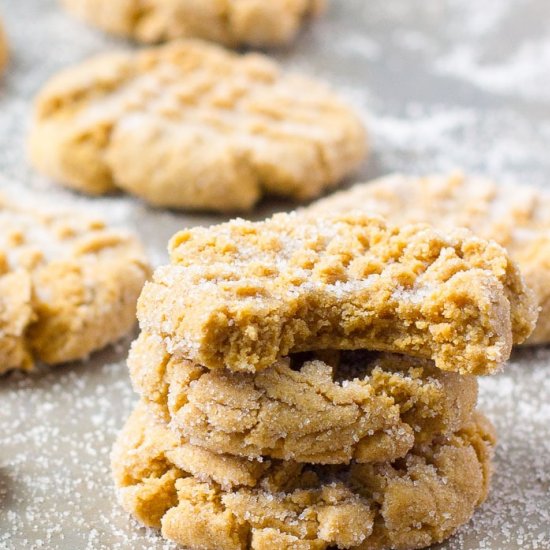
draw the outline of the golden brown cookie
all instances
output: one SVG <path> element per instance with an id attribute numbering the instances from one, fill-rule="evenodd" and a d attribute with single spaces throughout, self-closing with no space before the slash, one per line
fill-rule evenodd
<path id="1" fill-rule="evenodd" d="M 452 434 L 470 421 L 477 399 L 476 377 L 440 371 L 429 361 L 384 353 L 356 352 L 323 352 L 296 356 L 280 360 L 274 365 L 255 374 L 208 369 L 168 355 L 160 338 L 142 333 L 132 347 L 128 362 L 134 387 L 155 414 L 193 444 L 212 451 L 253 458 L 268 457 L 312 463 L 346 463 L 353 459 L 359 462 L 387 461 L 403 457 L 415 444 L 431 441 L 435 436 Z"/>
<path id="2" fill-rule="evenodd" d="M 314 215 L 358 210 L 380 215 L 394 223 L 411 223 L 426 222 L 445 230 L 455 227 L 467 227 L 482 238 L 495 240 L 508 250 L 513 260 L 517 262 L 528 284 L 535 292 L 541 307 L 541 312 L 534 332 L 528 340 L 528 344 L 550 343 L 550 193 L 525 185 L 497 184 L 490 180 L 478 177 L 470 177 L 455 173 L 421 178 L 396 174 L 365 184 L 360 184 L 315 203 L 306 210 Z"/>
<path id="3" fill-rule="evenodd" d="M 393 463 L 323 466 L 274 461 L 257 462 L 193 449 L 161 424 L 155 424 L 140 405 L 128 421 L 113 450 L 112 467 L 122 505 L 143 524 L 161 529 L 162 536 L 191 549 L 222 550 L 281 550 L 338 548 L 368 550 L 387 548 L 409 549 L 425 547 L 448 538 L 471 517 L 475 509 L 486 497 L 490 480 L 492 452 L 495 442 L 492 426 L 479 413 L 472 423 L 453 435 L 417 448 L 402 459 Z"/>
<path id="4" fill-rule="evenodd" d="M 135 238 L 121 231 L 108 228 L 101 221 L 66 211 L 32 208 L 12 201 L 0 196 L 0 373 L 16 368 L 31 369 L 36 359 L 51 364 L 85 358 L 92 352 L 116 341 L 129 332 L 135 324 L 135 310 L 136 302 L 149 270 L 142 248 Z"/>
<path id="5" fill-rule="evenodd" d="M 77 16 L 109 32 L 132 38 L 141 42 L 151 43 L 182 38 L 200 38 L 217 42 L 230 46 L 248 45 L 260 47 L 286 44 L 293 39 L 306 19 L 313 15 L 318 15 L 324 7 L 325 0 L 138 0 L 63 0 L 64 5 Z"/>
<path id="6" fill-rule="evenodd" d="M 53 78 L 38 97 L 30 140 L 30 157 L 36 167 L 54 180 L 87 193 L 98 194 L 121 188 L 157 206 L 220 211 L 248 210 L 265 194 L 278 195 L 301 200 L 314 197 L 340 181 L 361 163 L 367 151 L 365 133 L 359 117 L 322 84 L 301 77 L 282 74 L 277 65 L 264 56 L 255 54 L 239 55 L 199 41 L 182 41 L 162 47 L 133 52 L 104 55 L 67 70 Z"/>
<path id="7" fill-rule="evenodd" d="M 512 344 L 523 342 L 533 329 L 537 314 L 534 297 L 502 246 L 479 239 L 463 229 L 442 234 L 424 225 L 392 226 L 377 218 L 363 214 L 320 217 L 280 214 L 264 222 L 255 223 L 239 220 L 207 228 L 195 228 L 178 233 L 171 241 L 171 265 L 158 268 L 151 283 L 146 285 L 138 303 L 138 316 L 143 330 L 164 337 L 169 352 L 210 368 L 224 368 L 247 372 L 264 369 L 290 353 L 322 349 L 363 349 L 387 351 L 431 359 L 443 370 L 474 374 L 493 373 L 509 356 Z"/>
<path id="8" fill-rule="evenodd" d="M 4 70 L 7 64 L 8 60 L 8 45 L 1 18 L 0 20 L 0 74 Z"/>

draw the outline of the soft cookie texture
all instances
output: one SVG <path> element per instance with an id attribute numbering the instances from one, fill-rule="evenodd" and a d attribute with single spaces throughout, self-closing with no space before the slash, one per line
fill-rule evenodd
<path id="1" fill-rule="evenodd" d="M 135 324 L 135 310 L 136 302 L 149 270 L 142 248 L 133 236 L 107 227 L 103 222 L 67 211 L 35 209 L 0 196 L 0 373 L 13 369 L 30 369 L 36 360 L 53 364 L 84 358 L 94 351 L 116 341 L 129 332 Z"/>
<path id="2" fill-rule="evenodd" d="M 438 370 L 430 361 L 383 353 L 347 352 L 320 352 L 307 357 L 296 356 L 280 360 L 273 366 L 255 374 L 207 369 L 167 354 L 161 339 L 143 332 L 132 347 L 128 363 L 134 386 L 156 416 L 166 422 L 192 444 L 217 452 L 253 458 L 267 457 L 314 463 L 381 462 L 404 457 L 414 444 L 431 441 L 434 437 L 455 432 L 470 420 L 478 397 L 476 377 Z"/>
<path id="3" fill-rule="evenodd" d="M 149 417 L 141 404 L 130 417 L 113 450 L 111 464 L 122 505 L 143 524 L 161 529 L 163 536 L 191 549 L 222 550 L 297 550 L 322 550 L 329 548 L 372 550 L 386 548 L 406 549 L 421 548 L 446 539 L 471 518 L 475 508 L 486 498 L 490 480 L 492 451 L 495 441 L 492 426 L 478 413 L 473 422 L 454 434 L 417 447 L 400 461 L 377 464 L 354 464 L 346 466 L 321 466 L 266 460 L 259 462 L 197 450 Z"/>
<path id="4" fill-rule="evenodd" d="M 143 0 L 62 0 L 67 9 L 79 17 L 109 32 L 132 38 L 141 42 L 151 43 L 182 38 L 200 38 L 221 43 L 228 46 L 250 45 L 260 47 L 286 44 L 294 38 L 305 20 L 311 16 L 318 15 L 323 9 L 325 4 L 324 0 Z"/>
<path id="5" fill-rule="evenodd" d="M 226 368 L 237 371 L 260 371 L 290 353 L 323 349 L 364 349 L 395 352 L 434 360 L 438 369 L 473 374 L 487 374 L 496 370 L 509 356 L 512 344 L 525 341 L 535 325 L 537 310 L 533 293 L 527 288 L 517 268 L 500 245 L 479 239 L 464 229 L 442 233 L 425 225 L 393 226 L 376 217 L 361 214 L 319 217 L 280 213 L 267 221 L 256 223 L 238 220 L 208 228 L 196 228 L 178 233 L 171 241 L 171 265 L 160 267 L 144 289 L 137 308 L 142 330 L 162 336 L 170 353 L 212 369 Z"/>
<path id="6" fill-rule="evenodd" d="M 550 193 L 525 185 L 497 184 L 489 179 L 456 174 L 415 177 L 396 174 L 369 183 L 359 184 L 347 191 L 341 192 L 319 201 L 306 210 L 314 215 L 342 212 L 359 211 L 380 215 L 392 222 L 399 223 L 411 223 L 426 222 L 444 230 L 456 227 L 466 227 L 484 239 L 494 240 L 506 248 L 513 260 L 517 262 L 529 286 L 534 290 L 541 308 L 537 326 L 526 344 L 538 344 L 550 342 Z"/>
<path id="7" fill-rule="evenodd" d="M 165 46 L 134 52 L 104 55 L 67 70 L 52 79 L 38 97 L 30 139 L 30 157 L 35 166 L 48 176 L 70 187 L 92 194 L 101 194 L 121 188 L 157 206 L 218 211 L 247 211 L 266 193 L 300 200 L 312 198 L 340 181 L 361 163 L 367 152 L 365 132 L 359 117 L 322 84 L 300 77 L 282 74 L 277 65 L 259 54 L 239 55 L 199 41 L 182 41 Z"/>
<path id="8" fill-rule="evenodd" d="M 2 73 L 6 66 L 8 61 L 8 45 L 1 18 L 0 20 L 0 73 Z"/>

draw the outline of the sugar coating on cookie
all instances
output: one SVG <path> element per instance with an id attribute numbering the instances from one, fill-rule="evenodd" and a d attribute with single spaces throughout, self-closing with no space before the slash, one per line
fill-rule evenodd
<path id="1" fill-rule="evenodd" d="M 229 46 L 247 45 L 259 47 L 286 44 L 294 38 L 306 19 L 323 11 L 325 4 L 325 0 L 226 0 L 222 2 L 217 0 L 104 0 L 63 0 L 64 6 L 77 16 L 109 32 L 129 37 L 144 43 L 152 43 L 182 38 L 198 38 L 214 41 Z"/>
<path id="2" fill-rule="evenodd" d="M 525 341 L 534 327 L 537 311 L 533 293 L 526 287 L 517 267 L 499 245 L 481 240 L 464 229 L 441 233 L 425 225 L 393 226 L 376 217 L 361 214 L 319 217 L 280 213 L 265 222 L 255 223 L 239 220 L 207 228 L 195 228 L 178 233 L 171 241 L 171 264 L 157 269 L 152 282 L 146 285 L 138 303 L 138 317 L 143 330 L 163 337 L 169 352 L 210 368 L 226 368 L 239 371 L 258 371 L 290 353 L 323 349 L 363 349 L 387 351 L 431 359 L 443 370 L 482 375 L 495 371 L 509 356 L 513 343 Z"/>
<path id="3" fill-rule="evenodd" d="M 133 385 L 153 413 L 193 444 L 217 452 L 252 458 L 269 457 L 300 462 L 331 464 L 346 463 L 353 459 L 359 462 L 381 462 L 403 457 L 416 444 L 429 441 L 435 437 L 455 432 L 470 420 L 478 397 L 476 377 L 440 371 L 429 361 L 385 353 L 355 352 L 321 352 L 299 355 L 280 360 L 274 365 L 257 373 L 241 373 L 208 369 L 169 355 L 159 337 L 142 333 L 132 347 L 128 362 Z"/>
<path id="4" fill-rule="evenodd" d="M 527 185 L 497 184 L 490 179 L 455 174 L 415 177 L 398 174 L 388 176 L 372 182 L 358 185 L 319 201 L 306 210 L 315 215 L 340 212 L 361 211 L 380 215 L 391 222 L 400 223 L 411 223 L 426 222 L 445 230 L 454 227 L 466 227 L 482 238 L 495 241 L 507 249 L 513 260 L 517 262 L 528 285 L 535 291 L 541 310 L 536 328 L 526 343 L 533 344 L 550 342 L 550 193 Z"/>
<path id="5" fill-rule="evenodd" d="M 132 53 L 107 54 L 64 71 L 48 83 L 37 99 L 30 139 L 30 157 L 36 167 L 54 180 L 87 193 L 98 194 L 121 188 L 157 206 L 220 211 L 248 210 L 265 194 L 284 196 L 300 200 L 314 197 L 340 181 L 361 163 L 367 151 L 365 132 L 359 117 L 322 84 L 302 77 L 282 74 L 277 65 L 266 57 L 256 54 L 239 55 L 205 43 L 190 40 Z"/>
<path id="6" fill-rule="evenodd" d="M 36 360 L 54 364 L 84 358 L 94 351 L 116 341 L 129 332 L 135 324 L 135 308 L 138 297 L 149 271 L 141 246 L 134 237 L 118 230 L 110 229 L 101 221 L 66 211 L 31 208 L 0 196 L 0 373 L 13 369 L 30 369 Z"/>
<path id="7" fill-rule="evenodd" d="M 7 64 L 8 60 L 8 45 L 6 35 L 3 26 L 2 20 L 0 18 L 0 74 L 4 70 Z"/>
<path id="8" fill-rule="evenodd" d="M 485 418 L 477 413 L 473 422 L 453 435 L 419 447 L 397 462 L 377 464 L 354 464 L 346 466 L 320 466 L 277 461 L 258 462 L 200 451 L 195 454 L 164 425 L 153 422 L 141 405 L 133 413 L 115 444 L 112 456 L 113 473 L 122 505 L 143 524 L 161 529 L 163 536 L 188 548 L 243 550 L 325 549 L 335 547 L 344 549 L 421 548 L 446 539 L 471 518 L 475 508 L 486 498 L 490 481 L 492 452 L 495 442 L 493 428 Z"/>

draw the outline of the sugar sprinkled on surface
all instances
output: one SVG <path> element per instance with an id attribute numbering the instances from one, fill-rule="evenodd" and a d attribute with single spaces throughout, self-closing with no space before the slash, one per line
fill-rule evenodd
<path id="1" fill-rule="evenodd" d="M 467 528 L 444 547 L 450 550 L 461 550 L 465 548 L 493 549 L 511 548 L 550 549 L 550 534 L 548 530 L 550 523 L 550 378 L 547 373 L 550 368 L 550 350 L 546 349 L 517 351 L 506 369 L 500 375 L 480 380 L 480 408 L 486 412 L 496 426 L 499 436 L 492 489 L 488 500 L 474 517 Z"/>
<path id="2" fill-rule="evenodd" d="M 137 526 L 118 506 L 113 490 L 109 468 L 109 454 L 116 433 L 129 413 L 136 398 L 126 376 L 125 358 L 129 340 L 98 354 L 87 362 L 50 369 L 44 368 L 29 376 L 14 373 L 3 379 L 0 391 L 3 406 L 0 412 L 1 449 L 0 462 L 0 548 L 84 548 L 88 549 L 163 548 L 170 549 L 172 545 L 162 543 L 154 532 Z"/>
<path id="3" fill-rule="evenodd" d="M 481 8 L 478 0 L 444 0 L 437 2 L 334 0 L 328 15 L 314 25 L 294 47 L 275 53 L 286 66 L 326 78 L 366 115 L 374 147 L 373 158 L 356 179 L 364 179 L 396 170 L 418 173 L 457 167 L 484 172 L 500 179 L 544 186 L 550 171 L 549 139 L 550 4 L 544 0 L 486 0 Z M 137 526 L 117 505 L 108 468 L 109 448 L 135 400 L 124 365 L 128 342 L 92 357 L 88 362 L 39 372 L 33 376 L 11 375 L 0 383 L 0 548 L 8 550 L 23 548 L 144 549 L 173 549 L 155 533 Z M 92 201 L 54 186 L 33 172 L 26 162 L 24 142 L 31 98 L 48 76 L 62 67 L 92 54 L 125 44 L 87 28 L 63 14 L 56 0 L 27 0 L 23 2 L 3 2 L 1 7 L 12 46 L 13 61 L 0 89 L 0 186 L 18 191 L 22 185 L 33 190 L 38 205 L 45 197 L 58 203 L 85 205 L 114 223 L 137 229 L 141 234 L 156 265 L 166 261 L 166 241 L 178 228 L 218 222 L 222 218 L 157 211 L 126 197 L 111 197 Z M 466 528 L 442 547 L 450 550 L 526 548 L 540 550 L 550 549 L 550 349 L 517 352 L 511 365 L 499 375 L 481 381 L 481 406 L 496 424 L 500 437 L 493 488 L 489 499 Z M 277 209 L 289 209 L 289 204 L 271 203 L 254 214 L 256 220 Z"/>

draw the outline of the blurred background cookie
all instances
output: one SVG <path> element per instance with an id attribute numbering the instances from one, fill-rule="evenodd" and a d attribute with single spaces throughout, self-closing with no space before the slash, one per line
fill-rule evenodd
<path id="1" fill-rule="evenodd" d="M 460 173 L 419 177 L 395 174 L 367 183 L 356 185 L 350 189 L 319 200 L 305 210 L 314 215 L 358 211 L 380 215 L 394 223 L 414 223 L 425 222 L 445 230 L 465 226 L 481 238 L 495 241 L 505 247 L 519 266 L 527 284 L 534 290 L 541 308 L 536 328 L 525 344 L 541 344 L 550 342 L 550 192 L 526 185 L 500 184 L 486 178 L 465 175 Z"/>
<path id="2" fill-rule="evenodd" d="M 92 352 L 118 340 L 129 332 L 135 324 L 135 310 L 136 302 L 149 270 L 141 245 L 133 235 L 107 227 L 102 221 L 88 217 L 82 212 L 65 211 L 53 208 L 31 208 L 26 201 L 19 202 L 0 196 L 0 373 L 13 369 L 31 369 L 36 361 L 54 364 L 85 358 Z"/>
<path id="3" fill-rule="evenodd" d="M 6 35 L 3 27 L 3 23 L 0 17 L 0 74 L 4 70 L 7 64 L 8 60 L 8 45 Z"/>
<path id="4" fill-rule="evenodd" d="M 239 55 L 201 41 L 183 41 L 134 53 L 106 54 L 64 71 L 49 82 L 38 97 L 30 139 L 30 159 L 37 169 L 62 184 L 94 195 L 123 189 L 157 206 L 227 212 L 249 210 L 264 195 L 275 195 L 300 200 L 310 199 L 338 183 L 360 165 L 367 153 L 366 135 L 360 117 L 331 91 L 316 81 L 283 73 L 276 63 L 258 54 Z"/>
<path id="5" fill-rule="evenodd" d="M 324 0 L 220 0 L 61 0 L 67 9 L 78 17 L 111 33 L 129 37 L 141 42 L 150 43 L 159 42 L 180 38 L 199 38 L 218 42 L 228 46 L 248 45 L 259 47 L 284 45 L 293 39 L 305 21 L 311 16 L 318 15 L 324 8 Z"/>

